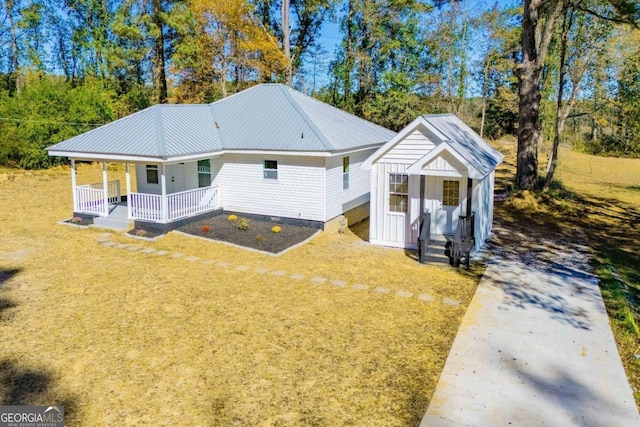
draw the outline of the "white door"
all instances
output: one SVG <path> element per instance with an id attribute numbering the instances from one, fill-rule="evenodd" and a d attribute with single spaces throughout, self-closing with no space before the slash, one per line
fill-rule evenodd
<path id="1" fill-rule="evenodd" d="M 432 219 L 434 224 L 432 231 L 437 234 L 455 234 L 459 216 L 463 214 L 462 207 L 465 202 L 466 192 L 466 179 L 462 178 L 438 177 L 432 177 L 435 181 L 435 195 L 434 218 Z"/>
<path id="2" fill-rule="evenodd" d="M 184 163 L 174 164 L 167 167 L 168 182 L 167 189 L 169 194 L 184 191 L 186 188 L 185 178 Z"/>

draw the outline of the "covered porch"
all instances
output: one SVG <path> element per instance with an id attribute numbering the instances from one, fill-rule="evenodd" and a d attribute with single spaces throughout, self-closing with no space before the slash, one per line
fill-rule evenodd
<path id="1" fill-rule="evenodd" d="M 218 185 L 212 185 L 210 159 L 197 161 L 197 188 L 180 189 L 177 185 L 168 185 L 170 181 L 175 184 L 176 177 L 167 175 L 168 164 L 163 163 L 155 165 L 125 163 L 125 179 L 123 184 L 119 179 L 110 179 L 106 160 L 102 161 L 102 181 L 88 184 L 78 185 L 76 158 L 71 160 L 71 177 L 74 215 L 78 214 L 92 216 L 99 222 L 100 218 L 125 219 L 129 221 L 141 221 L 149 223 L 166 224 L 219 209 L 222 205 Z M 132 166 L 149 168 L 147 174 L 149 179 L 154 179 L 159 188 L 158 194 L 135 191 L 132 184 Z M 185 182 L 184 176 L 177 178 Z M 182 167 L 185 163 L 179 163 Z M 136 189 L 141 187 L 137 184 Z"/>

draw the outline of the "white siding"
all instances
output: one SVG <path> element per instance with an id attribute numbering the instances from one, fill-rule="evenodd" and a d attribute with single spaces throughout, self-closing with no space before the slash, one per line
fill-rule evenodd
<path id="1" fill-rule="evenodd" d="M 271 156 L 239 154 L 226 154 L 212 163 L 213 183 L 220 186 L 223 206 L 225 210 L 256 214 L 320 221 L 324 221 L 325 178 L 324 159 L 318 158 L 291 156 Z M 278 160 L 278 180 L 263 178 L 263 160 Z"/>
<path id="2" fill-rule="evenodd" d="M 328 221 L 349 210 L 370 201 L 370 171 L 361 169 L 361 165 L 375 150 L 375 149 L 343 155 L 336 155 L 325 160 L 326 172 L 326 200 L 325 221 Z M 349 157 L 350 166 L 349 181 L 349 189 L 343 190 L 343 157 Z"/>
<path id="3" fill-rule="evenodd" d="M 389 212 L 388 205 L 389 199 L 388 182 L 390 173 L 406 173 L 407 164 L 396 163 L 374 163 L 372 167 L 371 180 L 372 196 L 371 201 L 370 239 L 372 243 L 385 245 L 389 246 L 415 248 L 419 229 L 419 196 L 420 176 L 414 175 L 409 177 L 409 210 L 405 213 Z"/>
<path id="4" fill-rule="evenodd" d="M 151 184 L 147 183 L 146 166 L 148 164 L 135 164 L 137 192 L 141 193 L 154 194 L 161 194 L 161 178 L 162 166 L 159 164 L 157 164 L 158 168 L 158 184 Z"/>
<path id="5" fill-rule="evenodd" d="M 425 155 L 435 147 L 434 143 L 429 138 L 426 134 L 426 129 L 422 126 L 418 126 L 415 130 L 407 135 L 385 154 L 379 159 L 379 162 L 388 162 L 395 163 L 412 164 Z"/>
<path id="6" fill-rule="evenodd" d="M 467 167 L 449 153 L 443 150 L 438 156 L 423 167 L 423 170 L 437 172 L 455 172 L 456 175 L 463 176 L 467 174 Z"/>
<path id="7" fill-rule="evenodd" d="M 494 186 L 495 172 L 493 172 L 480 181 L 474 180 L 473 194 L 472 198 L 472 208 L 476 213 L 476 234 L 477 238 L 475 250 L 477 250 L 483 245 L 485 240 L 489 237 L 491 231 L 493 218 Z"/>

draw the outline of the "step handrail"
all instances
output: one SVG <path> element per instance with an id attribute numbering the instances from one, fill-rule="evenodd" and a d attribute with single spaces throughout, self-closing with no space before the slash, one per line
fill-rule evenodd
<path id="1" fill-rule="evenodd" d="M 426 263 L 426 259 L 430 237 L 430 230 L 431 214 L 429 210 L 425 210 L 422 217 L 420 225 L 420 231 L 418 239 L 418 254 L 419 262 L 423 264 Z"/>

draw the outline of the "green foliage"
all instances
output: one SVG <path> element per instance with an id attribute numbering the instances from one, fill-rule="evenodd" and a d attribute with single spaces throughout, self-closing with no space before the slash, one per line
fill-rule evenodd
<path id="1" fill-rule="evenodd" d="M 62 159 L 49 157 L 44 149 L 51 145 L 92 129 L 97 125 L 106 123 L 116 118 L 113 107 L 115 95 L 96 81 L 87 81 L 85 85 L 74 87 L 60 78 L 36 75 L 30 75 L 25 89 L 17 96 L 9 96 L 8 91 L 0 92 L 0 164 L 30 169 L 44 168 L 60 163 Z"/>

